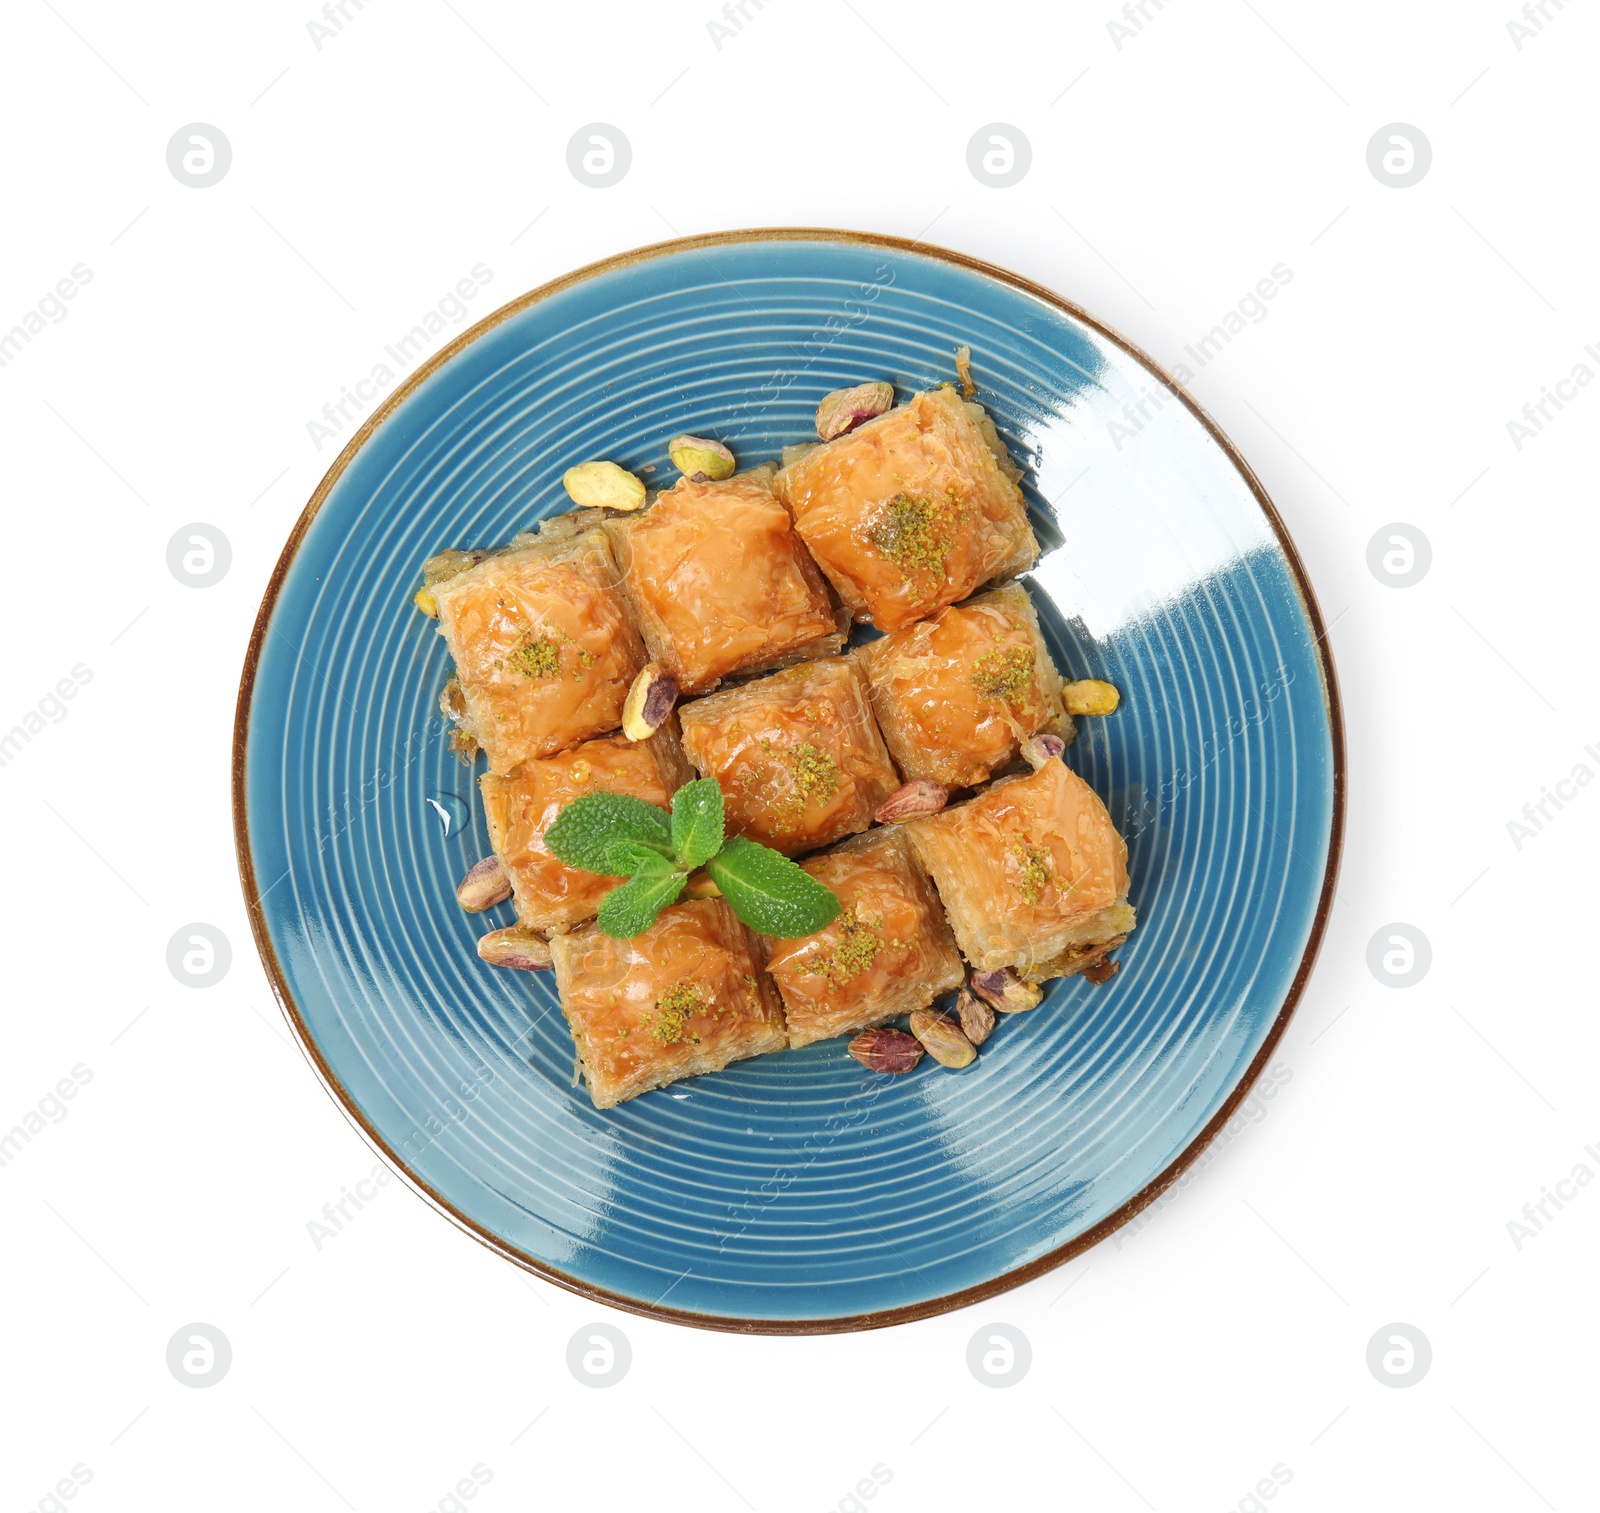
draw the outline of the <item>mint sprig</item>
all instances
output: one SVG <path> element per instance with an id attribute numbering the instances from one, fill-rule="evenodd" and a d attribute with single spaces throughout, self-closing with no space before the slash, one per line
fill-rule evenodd
<path id="1" fill-rule="evenodd" d="M 782 854 L 741 836 L 725 839 L 723 793 L 714 779 L 700 779 L 681 786 L 673 796 L 671 813 L 628 796 L 603 793 L 585 795 L 566 805 L 544 835 L 544 846 L 563 863 L 599 875 L 630 878 L 602 898 L 597 922 L 603 932 L 619 939 L 641 934 L 682 892 L 690 871 L 704 865 L 734 913 L 750 928 L 777 938 L 793 938 L 819 931 L 836 917 L 841 906 L 836 894 Z"/>

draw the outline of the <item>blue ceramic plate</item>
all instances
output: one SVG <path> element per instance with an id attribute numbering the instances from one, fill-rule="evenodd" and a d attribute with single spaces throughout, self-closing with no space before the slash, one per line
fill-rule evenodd
<path id="1" fill-rule="evenodd" d="M 939 249 L 847 232 L 757 231 L 678 241 L 600 263 L 518 299 L 467 332 L 402 386 L 343 451 L 309 504 L 273 575 L 248 652 L 235 731 L 235 813 L 240 866 L 259 947 L 291 1024 L 330 1089 L 370 1138 L 445 1212 L 508 1257 L 576 1291 L 636 1311 L 717 1328 L 794 1332 L 886 1325 L 969 1303 L 1055 1266 L 1123 1223 L 1169 1184 L 1230 1114 L 1280 1036 L 1313 960 L 1334 883 L 1341 822 L 1342 750 L 1337 700 L 1317 610 L 1291 543 L 1258 484 L 1224 438 L 1157 367 L 1079 309 L 1018 277 Z M 1029 581 L 1063 672 L 1113 681 L 1124 694 L 1114 718 L 1086 721 L 1068 756 L 1126 834 L 1139 925 L 1109 986 L 1056 981 L 1038 1011 L 1006 1020 L 971 1070 L 874 1079 L 835 1041 L 761 1058 L 598 1114 L 573 1082 L 573 1050 L 547 974 L 495 971 L 475 958 L 475 936 L 512 920 L 509 905 L 475 919 L 454 904 L 454 882 L 488 847 L 473 776 L 448 753 L 435 701 L 449 665 L 434 624 L 410 607 L 422 560 L 441 547 L 495 544 L 568 505 L 559 480 L 570 463 L 601 456 L 672 479 L 664 441 L 683 429 L 723 438 L 748 467 L 813 434 L 814 407 L 829 389 L 888 376 L 902 393 L 949 380 L 957 344 L 970 344 L 979 394 L 1020 463 L 1044 556 Z"/>

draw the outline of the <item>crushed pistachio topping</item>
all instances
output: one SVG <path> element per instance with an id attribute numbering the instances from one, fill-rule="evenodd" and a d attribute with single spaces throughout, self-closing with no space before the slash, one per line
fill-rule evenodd
<path id="1" fill-rule="evenodd" d="M 523 639 L 508 654 L 508 660 L 513 669 L 532 680 L 555 678 L 560 673 L 560 646 L 552 636 L 542 636 L 531 640 Z"/>
<path id="2" fill-rule="evenodd" d="M 1033 680 L 1035 660 L 1032 650 L 1022 647 L 1006 647 L 993 650 L 976 659 L 972 665 L 972 683 L 979 693 L 991 699 L 1012 700 L 1018 697 Z"/>
<path id="3" fill-rule="evenodd" d="M 1021 877 L 1016 885 L 1029 907 L 1037 907 L 1046 887 L 1055 881 L 1052 854 L 1047 847 L 1029 845 L 1019 841 L 1011 844 L 1008 851 L 1018 864 Z"/>
<path id="4" fill-rule="evenodd" d="M 914 575 L 943 577 L 961 515 L 956 492 L 952 488 L 942 500 L 902 492 L 892 498 L 867 532 L 873 545 L 910 578 Z"/>
<path id="5" fill-rule="evenodd" d="M 830 988 L 837 989 L 869 968 L 885 943 L 880 933 L 881 921 L 876 924 L 860 919 L 852 904 L 841 911 L 835 926 L 837 944 L 832 952 L 815 960 L 804 969 L 807 974 L 823 976 Z"/>
<path id="6" fill-rule="evenodd" d="M 794 785 L 807 804 L 821 802 L 830 798 L 837 792 L 841 779 L 838 764 L 834 757 L 807 740 L 784 754 L 792 772 Z"/>
<path id="7" fill-rule="evenodd" d="M 705 1001 L 698 989 L 686 983 L 679 983 L 658 999 L 654 1018 L 649 1028 L 654 1039 L 664 1045 L 678 1044 L 686 1041 L 698 1044 L 700 1037 L 688 1032 L 687 1026 L 692 1015 L 705 1012 Z"/>

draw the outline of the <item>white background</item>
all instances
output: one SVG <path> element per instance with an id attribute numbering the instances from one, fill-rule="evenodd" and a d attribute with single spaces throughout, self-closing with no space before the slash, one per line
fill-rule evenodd
<path id="1" fill-rule="evenodd" d="M 0 732 L 45 706 L 41 730 L 0 769 L 8 975 L 0 1132 L 47 1104 L 36 1133 L 1 1169 L 0 1484 L 6 1510 L 681 1508 L 787 1510 L 1098 1509 L 1594 1508 L 1597 1183 L 1517 1242 L 1507 1225 L 1580 1163 L 1600 1175 L 1592 950 L 1600 789 L 1574 786 L 1519 845 L 1507 825 L 1580 764 L 1600 774 L 1600 716 L 1593 668 L 1596 390 L 1587 386 L 1519 449 L 1506 424 L 1600 345 L 1594 269 L 1594 10 L 1569 3 L 1516 43 L 1511 0 L 1314 6 L 1283 0 L 1171 0 L 1113 41 L 1114 5 L 769 0 L 717 46 L 711 0 L 542 10 L 499 0 L 371 0 L 317 46 L 311 4 L 16 0 L 6 7 L 0 332 L 82 264 L 93 276 L 0 371 L 0 443 L 8 548 Z M 284 537 L 340 443 L 314 445 L 306 426 L 478 262 L 493 272 L 470 317 L 589 260 L 674 234 L 760 224 L 841 225 L 925 238 L 1002 263 L 1063 292 L 1173 364 L 1279 262 L 1294 279 L 1191 385 L 1275 496 L 1322 599 L 1346 701 L 1352 767 L 1346 861 L 1319 968 L 1279 1052 L 1276 1097 L 1145 1227 L 981 1308 L 886 1332 L 809 1340 L 739 1339 L 607 1314 L 498 1260 L 393 1181 L 320 1249 L 307 1227 L 376 1161 L 292 1047 L 250 943 L 229 833 L 229 738 L 246 633 Z M 603 1316 L 627 1334 L 633 1367 L 613 1388 L 581 1386 L 565 1365 L 568 1339 Z M 629 174 L 599 191 L 569 173 L 565 145 L 585 123 L 610 122 L 632 142 Z M 227 1335 L 234 1362 L 217 1386 L 185 1387 L 166 1367 L 167 1340 L 194 1321 Z M 192 121 L 221 128 L 234 160 L 215 187 L 189 188 L 167 169 L 167 141 Z M 1427 977 L 1399 991 L 1368 970 L 1368 941 L 1391 921 L 1414 925 L 1433 946 Z M 1368 140 L 1395 121 L 1427 135 L 1433 167 L 1414 188 L 1387 187 L 1367 167 Z M 968 140 L 995 121 L 1029 139 L 1033 165 L 1014 188 L 989 188 L 967 169 Z M 232 941 L 227 977 L 196 991 L 168 972 L 167 940 L 195 920 Z M 1433 566 L 1415 587 L 1395 589 L 1368 569 L 1368 541 L 1392 521 L 1425 533 Z M 227 536 L 232 568 L 203 591 L 168 571 L 167 541 L 193 521 Z M 968 1340 L 998 1322 L 1032 1342 L 1028 1375 L 999 1391 L 968 1372 Z M 1427 1336 L 1432 1369 L 1401 1390 L 1368 1370 L 1368 1340 L 1394 1322 Z M 48 1098 L 75 1065 L 91 1075 L 69 1103 Z M 77 665 L 92 676 L 59 706 L 48 695 Z"/>

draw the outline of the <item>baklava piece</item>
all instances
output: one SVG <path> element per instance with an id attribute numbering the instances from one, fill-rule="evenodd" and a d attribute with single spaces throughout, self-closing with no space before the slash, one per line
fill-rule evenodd
<path id="1" fill-rule="evenodd" d="M 562 932 L 594 917 L 605 894 L 620 883 L 619 877 L 603 877 L 563 864 L 543 846 L 543 836 L 565 805 L 595 791 L 626 794 L 665 808 L 675 790 L 692 775 L 679 745 L 673 719 L 648 740 L 637 744 L 619 735 L 590 740 L 565 753 L 524 762 L 513 777 L 485 774 L 479 781 L 492 846 L 511 880 L 516 911 L 521 925 L 546 933 Z"/>
<path id="2" fill-rule="evenodd" d="M 778 472 L 775 486 L 795 519 L 797 531 L 855 618 L 892 632 L 968 596 L 988 582 L 1013 576 L 1034 563 L 1040 550 L 1028 522 L 1017 470 L 985 411 L 948 387 L 925 392 L 838 438 L 812 448 Z"/>
<path id="3" fill-rule="evenodd" d="M 724 795 L 727 833 L 743 835 L 790 855 L 822 847 L 868 827 L 878 806 L 900 783 L 873 717 L 866 679 L 853 660 L 835 657 L 782 670 L 769 676 L 680 707 L 684 750 L 702 776 L 716 778 Z"/>
<path id="4" fill-rule="evenodd" d="M 1061 700 L 1061 681 L 1044 640 L 1032 601 L 1020 584 L 1009 584 L 871 642 L 856 651 L 869 681 L 874 711 L 894 759 L 907 779 L 924 779 L 950 787 L 975 786 L 1016 758 L 1023 742 L 1044 731 L 1070 741 L 1076 732 Z"/>
<path id="5" fill-rule="evenodd" d="M 1128 901 L 1127 850 L 1099 797 L 1057 756 L 1028 777 L 1002 778 L 971 801 L 929 817 L 906 821 L 903 827 L 935 882 L 964 956 L 977 971 L 1011 968 L 1027 981 L 1073 975 L 1092 967 L 1123 942 L 1137 921 Z"/>
<path id="6" fill-rule="evenodd" d="M 608 523 L 627 594 L 651 656 L 676 677 L 682 695 L 708 691 L 727 675 L 758 671 L 836 651 L 843 644 L 846 616 L 835 607 L 823 578 L 808 555 L 772 485 L 774 469 L 769 465 L 720 481 L 683 479 L 644 512 Z"/>
<path id="7" fill-rule="evenodd" d="M 792 1048 L 883 1025 L 909 1012 L 922 1009 L 961 986 L 965 971 L 938 899 L 908 841 L 898 828 L 872 830 L 825 854 L 809 858 L 801 865 L 836 893 L 842 906 L 839 916 L 821 932 L 797 939 L 768 941 L 768 969 L 782 996 Z"/>
<path id="8" fill-rule="evenodd" d="M 787 1047 L 781 1004 L 759 962 L 756 941 L 722 900 L 710 899 L 681 903 L 663 910 L 653 925 L 636 937 L 615 940 L 592 926 L 551 939 L 557 987 L 595 1107 L 604 1109 L 680 1079 L 720 1070 L 733 1062 Z"/>
<path id="9" fill-rule="evenodd" d="M 564 540 L 540 541 L 495 554 L 432 588 L 443 636 L 455 663 L 455 678 L 445 694 L 459 726 L 485 753 L 491 773 L 511 774 L 526 760 L 545 757 L 617 727 L 630 685 L 645 662 L 644 649 L 617 588 L 617 570 L 604 532 L 589 530 Z"/>

